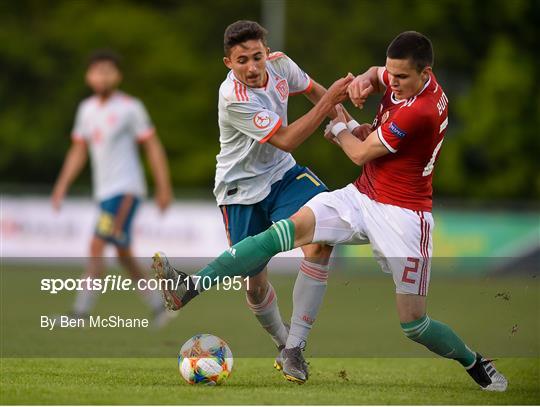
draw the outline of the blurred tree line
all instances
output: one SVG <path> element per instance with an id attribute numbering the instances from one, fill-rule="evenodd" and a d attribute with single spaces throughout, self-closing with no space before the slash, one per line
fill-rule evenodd
<path id="1" fill-rule="evenodd" d="M 176 189 L 199 188 L 211 194 L 216 156 L 218 152 L 217 91 L 226 74 L 222 46 L 223 31 L 228 24 L 238 19 L 261 20 L 261 4 L 257 1 L 170 1 L 55 1 L 21 0 L 16 2 L 2 2 L 0 6 L 0 179 L 3 184 L 53 184 L 70 142 L 69 138 L 78 101 L 90 94 L 83 81 L 86 57 L 94 48 L 114 48 L 124 56 L 124 90 L 144 100 L 170 158 L 172 179 Z M 393 37 L 401 31 L 413 29 L 429 35 L 435 47 L 435 72 L 450 100 L 450 125 L 435 172 L 435 190 L 438 196 L 485 201 L 502 199 L 534 200 L 540 197 L 539 147 L 540 111 L 540 67 L 538 55 L 540 4 L 538 0 L 494 0 L 489 2 L 466 0 L 441 0 L 365 1 L 357 0 L 311 1 L 291 0 L 286 3 L 285 51 L 314 79 L 326 86 L 347 72 L 360 73 L 370 66 L 384 64 L 386 47 Z M 325 142 L 320 130 L 294 154 L 299 162 L 312 168 L 332 188 L 341 187 L 355 178 L 359 171 L 337 148 Z M 302 96 L 290 99 L 289 122 L 305 113 L 311 104 Z M 371 122 L 378 102 L 375 96 L 363 111 L 347 106 L 360 122 Z M 78 183 L 88 186 L 88 172 Z"/>

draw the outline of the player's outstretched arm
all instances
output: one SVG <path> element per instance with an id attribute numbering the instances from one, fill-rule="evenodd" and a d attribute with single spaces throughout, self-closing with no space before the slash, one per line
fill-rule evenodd
<path id="1" fill-rule="evenodd" d="M 319 101 L 325 94 L 327 90 L 324 86 L 312 80 L 313 85 L 310 92 L 304 93 L 305 97 L 313 103 L 315 106 Z M 331 119 L 335 119 L 337 114 L 335 108 L 332 108 L 327 116 Z M 352 117 L 345 109 L 345 113 L 348 119 L 348 120 L 352 120 Z"/>
<path id="2" fill-rule="evenodd" d="M 282 127 L 272 136 L 268 142 L 274 146 L 284 151 L 291 152 L 304 142 L 307 138 L 313 134 L 335 105 L 340 103 L 347 98 L 347 89 L 354 77 L 351 73 L 345 77 L 338 79 L 328 90 L 310 111 L 286 127 Z"/>
<path id="3" fill-rule="evenodd" d="M 85 142 L 81 140 L 75 140 L 72 144 L 66 155 L 63 166 L 54 186 L 51 199 L 53 208 L 59 210 L 64 197 L 68 191 L 69 187 L 79 174 L 87 160 L 87 147 Z"/>
<path id="4" fill-rule="evenodd" d="M 341 106 L 336 106 L 337 114 L 337 118 L 332 121 L 332 125 L 330 131 L 325 133 L 325 137 L 341 147 L 347 156 L 357 165 L 361 166 L 374 159 L 380 157 L 389 153 L 389 150 L 383 145 L 379 139 L 376 131 L 371 132 L 363 141 L 351 133 L 348 129 L 346 123 L 347 119 Z"/>
<path id="5" fill-rule="evenodd" d="M 143 141 L 142 143 L 149 162 L 152 173 L 156 186 L 156 202 L 161 211 L 165 210 L 170 204 L 172 200 L 172 191 L 167 157 L 159 138 L 155 134 Z"/>
<path id="6" fill-rule="evenodd" d="M 315 105 L 324 95 L 327 91 L 325 87 L 312 79 L 312 86 L 310 91 L 306 93 L 303 93 L 307 99 L 313 103 Z"/>
<path id="7" fill-rule="evenodd" d="M 384 67 L 371 67 L 362 74 L 358 75 L 350 84 L 348 90 L 349 97 L 355 106 L 362 109 L 369 95 L 373 93 L 382 93 L 386 87 L 382 81 L 382 75 L 384 71 Z"/>

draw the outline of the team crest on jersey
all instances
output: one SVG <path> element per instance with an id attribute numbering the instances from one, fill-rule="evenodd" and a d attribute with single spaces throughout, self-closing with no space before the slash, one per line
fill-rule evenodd
<path id="1" fill-rule="evenodd" d="M 389 127 L 389 129 L 396 137 L 401 138 L 405 137 L 406 136 L 406 132 L 401 129 L 393 122 L 392 122 Z"/>
<path id="2" fill-rule="evenodd" d="M 287 81 L 283 79 L 277 83 L 275 87 L 280 96 L 281 100 L 283 101 L 287 100 L 289 93 L 289 89 Z"/>
<path id="3" fill-rule="evenodd" d="M 268 127 L 271 123 L 271 118 L 269 113 L 265 111 L 260 111 L 262 112 L 259 112 L 254 116 L 253 121 L 255 126 L 260 129 L 264 129 Z"/>

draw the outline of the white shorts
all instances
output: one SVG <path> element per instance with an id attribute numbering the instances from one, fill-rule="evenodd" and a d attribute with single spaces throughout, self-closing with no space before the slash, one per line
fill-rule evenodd
<path id="1" fill-rule="evenodd" d="M 358 191 L 354 185 L 350 184 L 344 188 L 319 194 L 305 204 L 315 213 L 316 222 L 313 243 L 340 244 L 371 244 L 374 256 L 384 272 L 392 273 L 397 293 L 427 296 L 431 267 L 433 219 L 431 212 L 415 211 L 374 201 Z"/>

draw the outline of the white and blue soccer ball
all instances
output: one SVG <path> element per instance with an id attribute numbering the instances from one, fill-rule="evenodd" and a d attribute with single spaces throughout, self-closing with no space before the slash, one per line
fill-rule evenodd
<path id="1" fill-rule="evenodd" d="M 178 355 L 178 365 L 180 373 L 187 383 L 192 384 L 217 385 L 223 383 L 229 376 L 232 370 L 233 364 L 233 358 L 232 353 L 227 343 L 218 337 L 210 334 L 198 334 L 189 339 L 182 347 Z"/>

